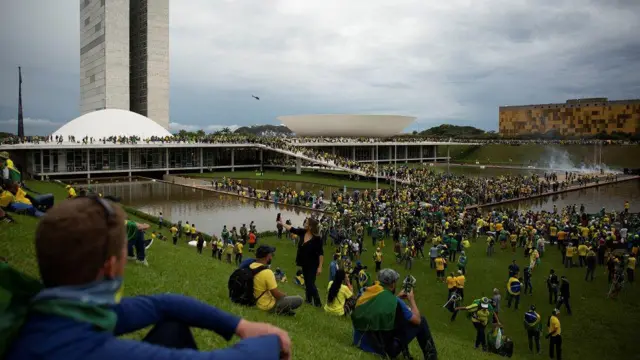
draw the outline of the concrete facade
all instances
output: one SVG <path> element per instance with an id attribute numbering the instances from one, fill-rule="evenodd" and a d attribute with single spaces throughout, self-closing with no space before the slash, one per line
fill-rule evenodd
<path id="1" fill-rule="evenodd" d="M 501 135 L 512 136 L 534 134 L 541 134 L 552 132 L 562 135 L 577 136 L 587 136 L 602 133 L 610 134 L 614 132 L 628 133 L 633 134 L 640 132 L 640 99 L 622 100 L 611 101 L 606 98 L 592 98 L 590 99 L 576 99 L 568 100 L 564 103 L 542 104 L 519 106 L 503 106 L 499 108 L 499 130 Z"/>
<path id="2" fill-rule="evenodd" d="M 129 40 L 128 29 L 129 7 L 127 0 L 80 0 L 80 25 L 81 29 L 80 64 L 80 84 L 81 90 L 80 113 L 84 114 L 94 111 L 107 108 L 129 109 Z"/>
<path id="3" fill-rule="evenodd" d="M 168 129 L 169 125 L 169 69 L 170 65 L 169 50 L 169 0 L 147 0 L 147 101 L 147 112 L 146 116 L 165 128 Z"/>
<path id="4" fill-rule="evenodd" d="M 104 109 L 120 109 L 129 110 L 150 118 L 167 130 L 169 125 L 169 0 L 80 0 L 81 63 L 80 80 L 81 93 L 80 110 L 82 115 L 94 111 Z"/>

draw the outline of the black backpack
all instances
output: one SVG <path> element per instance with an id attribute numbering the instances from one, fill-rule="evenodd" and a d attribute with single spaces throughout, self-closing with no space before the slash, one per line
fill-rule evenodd
<path id="1" fill-rule="evenodd" d="M 255 276 L 260 272 L 268 268 L 267 266 L 263 265 L 251 270 L 249 267 L 239 268 L 234 271 L 231 275 L 228 282 L 229 297 L 232 302 L 242 305 L 249 306 L 255 306 L 258 299 L 254 297 L 254 286 L 253 281 Z M 264 293 L 260 295 L 260 297 L 265 294 Z"/>

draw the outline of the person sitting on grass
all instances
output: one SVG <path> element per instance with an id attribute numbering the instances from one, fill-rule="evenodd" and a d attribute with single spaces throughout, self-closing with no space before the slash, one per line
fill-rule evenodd
<path id="1" fill-rule="evenodd" d="M 419 311 L 415 302 L 413 290 L 406 292 L 402 290 L 396 297 L 397 283 L 400 276 L 394 269 L 382 269 L 378 274 L 378 281 L 366 289 L 357 301 L 351 317 L 354 330 L 353 335 L 353 343 L 363 351 L 377 354 L 385 357 L 394 358 L 401 354 L 409 357 L 408 348 L 410 343 L 416 338 L 426 360 L 437 360 L 437 351 L 426 319 Z M 403 300 L 404 298 L 409 302 L 409 307 Z"/>
<path id="2" fill-rule="evenodd" d="M 148 360 L 188 358 L 193 360 L 204 359 L 290 359 L 291 340 L 286 332 L 270 324 L 250 322 L 190 297 L 174 294 L 163 294 L 129 297 L 122 297 L 127 250 L 125 212 L 111 201 L 97 198 L 78 198 L 63 202 L 50 210 L 38 225 L 35 236 L 35 251 L 42 283 L 30 278 L 5 264 L 0 264 L 0 279 L 12 279 L 10 289 L 3 283 L 4 291 L 10 290 L 12 303 L 2 303 L 0 315 L 4 320 L 11 319 L 10 331 L 1 333 L 0 344 L 10 344 L 10 348 L 0 347 L 0 357 L 9 360 L 40 360 L 129 359 Z M 235 335 L 243 339 L 228 349 L 198 351 L 191 327 L 213 330 L 228 341 Z M 142 341 L 118 337 L 151 327 Z"/>
<path id="3" fill-rule="evenodd" d="M 323 306 L 325 311 L 330 314 L 340 316 L 349 315 L 352 311 L 355 305 L 355 301 L 352 286 L 349 279 L 346 275 L 345 271 L 340 269 L 336 273 L 334 280 L 330 281 L 328 287 L 327 303 Z"/>
<path id="4" fill-rule="evenodd" d="M 302 297 L 298 296 L 288 296 L 278 288 L 277 280 L 273 271 L 268 267 L 271 263 L 276 249 L 266 245 L 262 245 L 257 248 L 255 261 L 250 264 L 249 268 L 253 270 L 264 267 L 254 275 L 253 283 L 254 289 L 254 296 L 256 300 L 256 307 L 261 310 L 284 315 L 295 315 L 294 311 L 302 305 L 303 301 Z"/>

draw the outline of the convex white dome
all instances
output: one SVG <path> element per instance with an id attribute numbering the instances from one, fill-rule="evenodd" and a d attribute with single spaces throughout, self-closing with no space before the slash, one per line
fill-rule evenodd
<path id="1" fill-rule="evenodd" d="M 113 136 L 137 136 L 143 139 L 155 136 L 160 137 L 172 136 L 170 132 L 152 120 L 142 115 L 127 110 L 117 109 L 103 109 L 83 115 L 67 123 L 54 132 L 53 136 L 63 136 L 66 142 L 68 136 L 74 136 L 77 142 L 86 136 L 98 139 Z"/>

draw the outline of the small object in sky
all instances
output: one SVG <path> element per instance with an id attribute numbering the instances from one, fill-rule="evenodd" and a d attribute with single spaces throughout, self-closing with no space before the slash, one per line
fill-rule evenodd
<path id="1" fill-rule="evenodd" d="M 254 99 L 259 100 L 260 100 L 260 98 L 254 95 L 251 95 Z"/>

